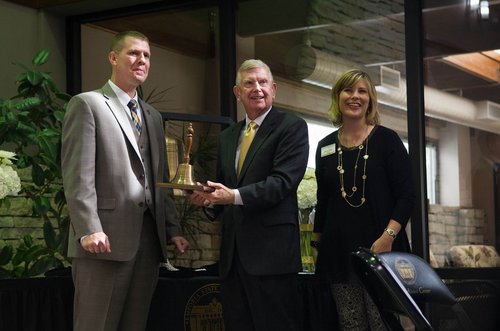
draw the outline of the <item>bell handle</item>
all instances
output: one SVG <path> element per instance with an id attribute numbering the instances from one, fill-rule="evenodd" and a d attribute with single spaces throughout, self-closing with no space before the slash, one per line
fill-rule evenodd
<path id="1" fill-rule="evenodd" d="M 184 163 L 189 164 L 190 158 L 190 151 L 192 146 L 194 130 L 191 122 L 188 125 L 186 139 L 186 150 L 184 159 Z"/>

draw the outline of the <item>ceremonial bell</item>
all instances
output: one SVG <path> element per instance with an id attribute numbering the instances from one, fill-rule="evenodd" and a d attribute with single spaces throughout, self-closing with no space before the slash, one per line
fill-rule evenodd
<path id="1" fill-rule="evenodd" d="M 179 164 L 177 170 L 176 174 L 170 182 L 174 184 L 196 186 L 197 184 L 193 177 L 193 166 L 189 164 L 190 156 L 190 150 L 192 145 L 194 130 L 192 124 L 193 123 L 189 123 L 187 130 L 186 141 L 186 148 L 184 156 L 184 160 L 183 163 Z"/>

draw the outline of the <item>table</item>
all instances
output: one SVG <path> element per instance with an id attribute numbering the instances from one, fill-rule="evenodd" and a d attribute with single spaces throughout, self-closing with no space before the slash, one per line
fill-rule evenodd
<path id="1" fill-rule="evenodd" d="M 65 270 L 57 275 L 40 278 L 0 280 L 0 331 L 36 331 L 67 331 L 72 329 L 72 312 L 73 286 L 69 270 Z M 216 331 L 223 330 L 222 309 L 219 298 L 219 280 L 217 276 L 194 272 L 185 273 L 162 272 L 152 302 L 147 331 L 200 331 L 205 330 Z M 313 274 L 301 274 L 299 278 L 302 303 L 304 331 L 330 331 L 336 329 L 336 313 L 335 306 L 331 297 L 328 283 L 320 280 Z"/>

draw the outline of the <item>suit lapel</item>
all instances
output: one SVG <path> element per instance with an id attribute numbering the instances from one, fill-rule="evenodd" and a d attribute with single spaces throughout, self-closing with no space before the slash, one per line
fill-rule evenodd
<path id="1" fill-rule="evenodd" d="M 247 169 L 264 143 L 269 135 L 273 131 L 277 124 L 277 112 L 273 107 L 264 120 L 261 126 L 259 127 L 257 132 L 247 153 L 244 163 L 242 167 L 240 176 L 238 178 L 239 182 L 244 176 Z"/>
<path id="2" fill-rule="evenodd" d="M 142 110 L 143 119 L 147 127 L 147 132 L 148 134 L 151 153 L 151 162 L 153 169 L 152 168 L 154 178 L 153 179 L 156 184 L 160 175 L 159 172 L 159 168 L 154 168 L 155 166 L 159 166 L 159 158 L 160 154 L 155 151 L 159 150 L 159 139 L 164 139 L 164 137 L 160 137 L 158 136 L 161 131 L 157 128 L 158 122 L 154 120 L 153 116 L 151 115 L 151 111 L 150 106 L 140 101 L 140 105 Z M 163 125 L 163 122 L 160 123 Z"/>
<path id="3" fill-rule="evenodd" d="M 123 107 L 120 103 L 117 96 L 113 91 L 109 84 L 105 84 L 102 89 L 106 104 L 113 114 L 120 126 L 124 134 L 130 143 L 133 147 L 140 160 L 140 153 L 138 147 L 137 141 L 129 119 Z"/>
<path id="4" fill-rule="evenodd" d="M 231 127 L 232 131 L 228 134 L 227 141 L 224 141 L 224 144 L 227 144 L 227 148 L 224 150 L 228 151 L 229 155 L 227 155 L 228 165 L 227 165 L 231 171 L 227 172 L 231 174 L 231 179 L 232 184 L 237 182 L 236 163 L 236 154 L 238 146 L 239 137 L 243 128 L 245 124 L 245 120 L 244 120 Z"/>

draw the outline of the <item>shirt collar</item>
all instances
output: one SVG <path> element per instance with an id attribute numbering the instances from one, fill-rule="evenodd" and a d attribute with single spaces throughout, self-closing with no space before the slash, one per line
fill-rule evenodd
<path id="1" fill-rule="evenodd" d="M 108 80 L 108 82 L 110 86 L 117 96 L 121 104 L 127 106 L 127 105 L 131 99 L 130 96 L 124 91 L 115 84 L 110 80 Z M 137 92 L 134 97 L 132 99 L 134 99 L 139 105 L 138 99 Z"/>
<path id="2" fill-rule="evenodd" d="M 253 120 L 258 126 L 259 127 L 261 126 L 266 117 L 270 111 L 272 107 L 272 105 L 267 111 L 255 119 Z M 248 115 L 246 115 L 246 121 L 245 128 L 249 126 L 248 125 L 252 120 L 249 119 Z"/>

